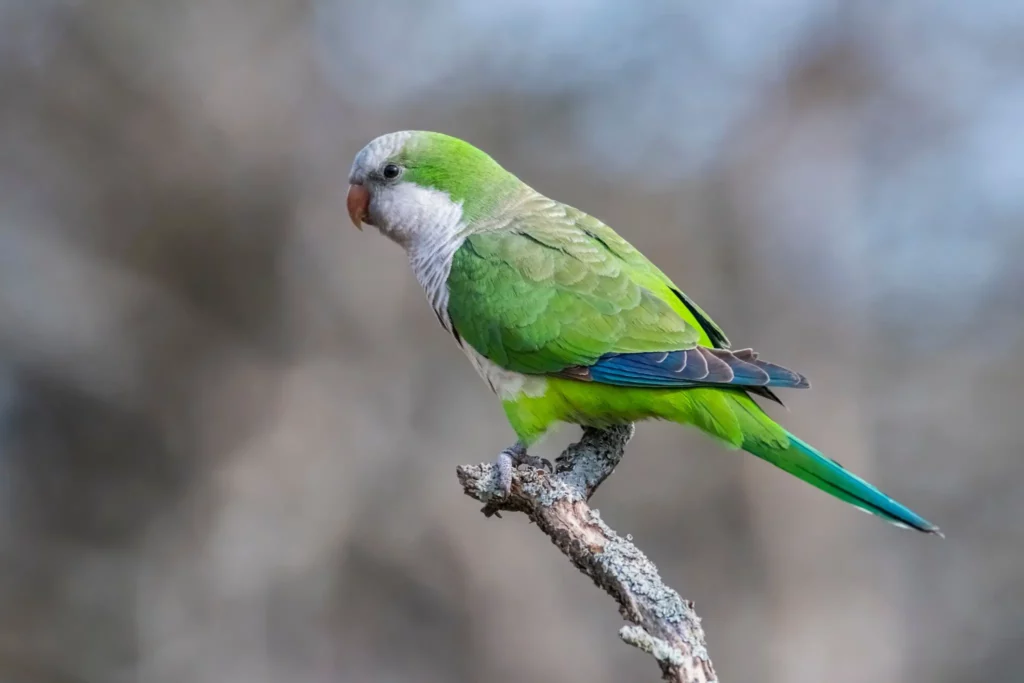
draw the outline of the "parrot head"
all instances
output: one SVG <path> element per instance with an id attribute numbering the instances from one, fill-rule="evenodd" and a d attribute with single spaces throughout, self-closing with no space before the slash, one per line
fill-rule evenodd
<path id="1" fill-rule="evenodd" d="M 356 155 L 350 171 L 347 207 L 350 218 L 357 227 L 367 224 L 377 228 L 384 235 L 407 248 L 418 240 L 435 238 L 442 232 L 452 232 L 486 215 L 511 191 L 522 184 L 484 152 L 464 141 L 439 133 L 420 131 L 400 131 L 376 137 Z"/>

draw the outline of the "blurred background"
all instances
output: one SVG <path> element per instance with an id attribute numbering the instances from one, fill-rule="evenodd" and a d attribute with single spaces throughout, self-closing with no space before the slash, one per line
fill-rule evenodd
<path id="1" fill-rule="evenodd" d="M 1024 377 L 1024 4 L 1012 0 L 861 2 L 802 0 L 625 3 L 603 0 L 341 2 L 337 0 L 3 0 L 0 4 L 0 680 L 4 683 L 637 681 L 657 678 L 647 657 L 616 641 L 617 610 L 520 516 L 486 520 L 455 482 L 456 464 L 489 460 L 514 438 L 497 403 L 437 324 L 396 245 L 350 227 L 343 204 L 353 154 L 377 134 L 410 127 L 446 131 L 482 146 L 534 187 L 604 219 L 656 261 L 743 346 L 810 376 L 814 390 L 783 394 L 792 412 L 769 407 L 787 426 L 944 528 L 946 541 L 890 528 L 745 455 L 727 452 L 695 431 L 659 424 L 642 425 L 625 461 L 593 501 L 614 528 L 633 535 L 673 586 L 698 605 L 721 680 L 791 683 L 1012 681 L 1024 677 L 1024 428 L 1020 395 Z M 540 450 L 550 457 L 579 433 L 567 427 Z"/>

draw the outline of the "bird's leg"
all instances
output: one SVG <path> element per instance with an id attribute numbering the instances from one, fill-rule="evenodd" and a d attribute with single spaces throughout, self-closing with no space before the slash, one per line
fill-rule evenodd
<path id="1" fill-rule="evenodd" d="M 504 449 L 498 456 L 495 463 L 498 474 L 497 488 L 505 497 L 510 494 L 513 469 L 521 463 L 537 469 L 545 469 L 553 472 L 552 464 L 546 459 L 529 455 L 527 451 L 527 446 L 521 442 L 517 443 Z"/>

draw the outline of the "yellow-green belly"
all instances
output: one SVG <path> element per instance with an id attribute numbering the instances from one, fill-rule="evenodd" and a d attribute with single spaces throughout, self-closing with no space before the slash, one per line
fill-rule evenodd
<path id="1" fill-rule="evenodd" d="M 743 415 L 749 410 L 760 414 L 760 409 L 741 391 L 713 388 L 665 389 L 657 388 L 631 388 L 549 377 L 545 393 L 537 395 L 522 394 L 504 399 L 503 403 L 508 419 L 520 440 L 529 445 L 542 436 L 554 423 L 563 422 L 596 427 L 603 427 L 648 419 L 662 419 L 694 425 L 734 447 L 740 446 L 744 439 L 741 424 L 747 422 L 754 415 Z"/>

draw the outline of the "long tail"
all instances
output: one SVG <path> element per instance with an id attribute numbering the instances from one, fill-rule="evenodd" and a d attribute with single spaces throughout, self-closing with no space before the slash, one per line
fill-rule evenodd
<path id="1" fill-rule="evenodd" d="M 786 431 L 790 444 L 785 448 L 771 447 L 764 442 L 744 440 L 743 448 L 748 451 L 822 490 L 865 511 L 878 516 L 896 525 L 942 536 L 939 528 L 863 479 L 849 472 L 836 462 L 826 457 L 805 442 Z"/>
<path id="2" fill-rule="evenodd" d="M 736 445 L 810 484 L 860 509 L 880 517 L 895 525 L 941 536 L 939 528 L 869 483 L 848 471 L 775 423 L 750 397 L 739 392 L 719 395 L 730 408 L 742 438 L 731 441 Z M 713 421 L 701 420 L 697 423 L 706 431 L 724 436 L 721 403 L 714 407 L 706 400 L 702 400 L 705 410 L 711 409 L 719 417 Z"/>

